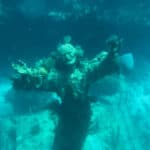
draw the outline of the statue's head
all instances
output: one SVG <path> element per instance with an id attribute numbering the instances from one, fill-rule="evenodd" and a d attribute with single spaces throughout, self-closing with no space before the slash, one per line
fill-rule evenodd
<path id="1" fill-rule="evenodd" d="M 78 46 L 74 46 L 71 42 L 71 37 L 65 37 L 64 41 L 63 43 L 58 45 L 57 52 L 58 50 L 59 61 L 64 65 L 70 66 L 70 67 L 75 65 L 83 55 L 83 50 Z"/>
<path id="2" fill-rule="evenodd" d="M 123 39 L 116 35 L 113 35 L 109 37 L 106 41 L 106 43 L 108 47 L 108 49 L 114 52 L 118 52 L 121 48 L 123 43 Z"/>

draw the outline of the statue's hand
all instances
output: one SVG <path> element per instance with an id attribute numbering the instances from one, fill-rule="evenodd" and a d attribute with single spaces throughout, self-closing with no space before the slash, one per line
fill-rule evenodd
<path id="1" fill-rule="evenodd" d="M 113 35 L 109 37 L 106 41 L 109 51 L 110 55 L 113 55 L 114 56 L 119 53 L 120 48 L 121 49 L 123 41 L 124 40 L 116 35 Z"/>
<path id="2" fill-rule="evenodd" d="M 29 74 L 31 71 L 31 69 L 27 67 L 26 63 L 21 60 L 19 60 L 18 63 L 12 63 L 12 67 L 17 73 L 22 74 Z"/>

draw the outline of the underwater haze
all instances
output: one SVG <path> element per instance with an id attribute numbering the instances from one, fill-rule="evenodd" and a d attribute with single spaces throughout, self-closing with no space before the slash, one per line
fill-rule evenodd
<path id="1" fill-rule="evenodd" d="M 150 8 L 149 10 L 150 1 L 136 0 L 117 1 L 107 0 L 12 0 L 0 0 L 0 106 L 0 149 L 3 150 L 100 150 L 150 150 L 150 121 L 149 117 L 150 111 L 150 43 Z M 107 61 L 108 64 L 102 63 L 106 55 L 112 52 L 116 53 L 111 57 L 107 57 L 113 61 Z M 89 80 L 87 73 L 89 68 L 91 69 L 93 80 Z M 93 71 L 97 60 L 99 65 L 98 73 Z M 109 43 L 111 39 L 115 43 L 114 50 Z M 115 68 L 111 63 L 118 63 L 119 65 Z"/>

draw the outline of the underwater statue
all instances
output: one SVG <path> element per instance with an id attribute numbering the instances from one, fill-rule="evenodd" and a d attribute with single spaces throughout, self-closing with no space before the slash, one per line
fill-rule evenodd
<path id="1" fill-rule="evenodd" d="M 52 91 L 56 92 L 61 99 L 60 105 L 57 111 L 59 118 L 58 125 L 56 129 L 56 133 L 53 146 L 53 150 L 81 150 L 86 136 L 87 134 L 90 121 L 91 112 L 90 105 L 91 99 L 88 95 L 88 90 L 91 84 L 107 75 L 119 72 L 119 64 L 118 60 L 119 55 L 118 53 L 120 49 L 122 41 L 118 36 L 114 35 L 107 40 L 107 47 L 106 51 L 102 51 L 91 60 L 85 59 L 83 56 L 83 50 L 78 46 L 74 46 L 71 42 L 71 37 L 66 37 L 62 43 L 58 45 L 57 51 L 51 52 L 50 56 L 41 60 L 37 61 L 33 67 L 28 67 L 26 63 L 20 60 L 17 64 L 12 64 L 13 69 L 16 71 L 16 76 L 13 77 L 13 88 L 16 90 L 23 90 L 28 91 L 32 90 L 43 91 Z"/>

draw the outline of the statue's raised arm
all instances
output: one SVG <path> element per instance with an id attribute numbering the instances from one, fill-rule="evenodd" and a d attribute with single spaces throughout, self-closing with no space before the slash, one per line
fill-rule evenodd
<path id="1" fill-rule="evenodd" d="M 59 75 L 55 68 L 54 67 L 55 62 L 52 57 L 48 57 L 48 58 L 41 59 L 35 63 L 32 67 L 28 67 L 26 63 L 20 60 L 16 63 L 12 63 L 12 67 L 15 71 L 15 75 L 12 78 L 13 82 L 13 86 L 15 89 L 30 90 L 35 90 L 52 91 L 57 91 L 57 85 L 59 81 Z"/>
<path id="2" fill-rule="evenodd" d="M 114 73 L 118 73 L 120 71 L 119 58 L 119 53 L 122 43 L 122 39 L 121 39 L 116 35 L 114 35 L 110 37 L 106 40 L 107 47 L 106 51 L 103 51 L 98 54 L 98 55 L 88 62 L 88 81 L 92 81 L 90 83 L 95 81 L 107 75 Z"/>

